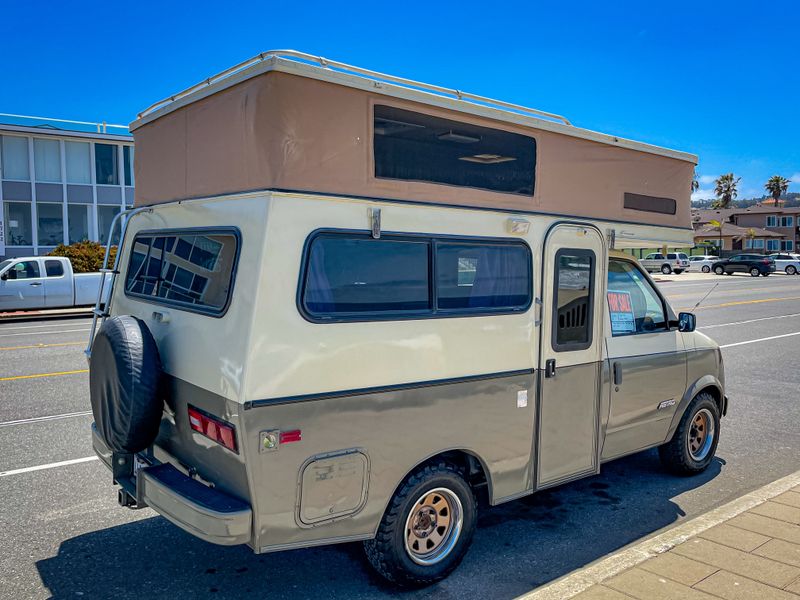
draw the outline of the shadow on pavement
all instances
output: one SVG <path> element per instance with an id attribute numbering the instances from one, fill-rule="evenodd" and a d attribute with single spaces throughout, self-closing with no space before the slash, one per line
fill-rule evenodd
<path id="1" fill-rule="evenodd" d="M 264 598 L 367 598 L 387 596 L 422 597 L 474 597 L 511 598 L 565 574 L 672 523 L 685 514 L 671 499 L 718 476 L 725 462 L 717 458 L 705 473 L 685 479 L 663 473 L 653 450 L 606 465 L 600 475 L 493 508 L 483 508 L 473 546 L 460 568 L 444 582 L 422 591 L 397 591 L 372 572 L 358 543 L 255 556 L 247 547 L 219 547 L 195 539 L 159 516 L 86 534 L 62 542 L 57 555 L 36 563 L 42 581 L 54 597 L 119 598 L 186 597 L 225 598 L 258 596 Z"/>

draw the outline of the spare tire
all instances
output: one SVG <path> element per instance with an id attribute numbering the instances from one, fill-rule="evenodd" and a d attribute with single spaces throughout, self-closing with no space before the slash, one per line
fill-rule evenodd
<path id="1" fill-rule="evenodd" d="M 111 450 L 122 453 L 134 453 L 144 450 L 152 444 L 158 432 L 162 414 L 163 401 L 160 391 L 162 375 L 161 363 L 156 342 L 145 323 L 131 316 L 116 316 L 105 320 L 94 341 L 90 361 L 90 394 L 93 415 L 98 432 Z"/>

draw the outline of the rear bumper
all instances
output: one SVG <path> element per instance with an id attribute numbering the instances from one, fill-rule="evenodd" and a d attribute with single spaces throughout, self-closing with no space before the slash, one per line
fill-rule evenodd
<path id="1" fill-rule="evenodd" d="M 168 462 L 141 468 L 134 476 L 116 481 L 129 495 L 135 497 L 137 506 L 148 506 L 182 529 L 203 540 L 220 545 L 236 545 L 250 542 L 252 537 L 252 509 L 247 503 L 226 493 L 207 486 L 187 476 Z M 112 465 L 112 453 L 100 436 L 93 424 L 92 429 L 93 446 L 98 457 L 111 469 Z"/>

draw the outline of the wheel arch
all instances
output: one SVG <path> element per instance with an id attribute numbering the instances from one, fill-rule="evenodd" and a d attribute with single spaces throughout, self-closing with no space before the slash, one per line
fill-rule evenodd
<path id="1" fill-rule="evenodd" d="M 665 440 L 670 440 L 673 436 L 688 406 L 695 397 L 702 393 L 710 393 L 713 397 L 718 407 L 720 417 L 727 412 L 726 399 L 723 386 L 718 378 L 710 373 L 701 377 L 688 387 L 675 412 Z"/>

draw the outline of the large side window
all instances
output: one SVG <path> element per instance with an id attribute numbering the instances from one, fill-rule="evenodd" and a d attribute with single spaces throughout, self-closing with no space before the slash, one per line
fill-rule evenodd
<path id="1" fill-rule="evenodd" d="M 531 254 L 526 244 L 515 242 L 474 241 L 467 239 L 440 239 L 421 236 L 384 236 L 375 240 L 368 235 L 331 232 L 317 235 L 309 242 L 305 271 L 299 296 L 301 310 L 310 320 L 328 321 L 421 318 L 522 311 L 529 307 L 532 295 L 531 280 Z"/>
<path id="2" fill-rule="evenodd" d="M 667 324 L 663 302 L 648 280 L 636 266 L 627 261 L 611 259 L 609 263 L 607 297 L 611 322 L 612 335 L 614 336 L 653 332 L 666 329 Z"/>
<path id="3" fill-rule="evenodd" d="M 530 196 L 534 194 L 534 179 L 536 156 L 536 142 L 534 138 L 515 133 L 442 118 L 383 105 L 375 105 L 374 110 L 374 149 L 375 177 L 453 185 Z"/>
<path id="4" fill-rule="evenodd" d="M 191 310 L 218 315 L 224 312 L 228 303 L 233 285 L 238 248 L 238 235 L 231 230 L 217 231 L 200 230 L 139 233 L 134 239 L 131 256 L 126 275 L 125 288 L 126 294 L 147 299 L 154 302 L 174 305 Z"/>
<path id="5" fill-rule="evenodd" d="M 37 261 L 25 261 L 16 263 L 13 267 L 6 272 L 8 279 L 25 279 L 40 278 L 40 269 Z"/>
<path id="6" fill-rule="evenodd" d="M 561 248 L 556 254 L 555 261 L 554 312 L 553 316 L 554 322 L 552 342 L 555 351 L 572 351 L 586 349 L 592 345 L 593 313 L 593 297 L 595 262 L 595 254 L 590 250 Z"/>

